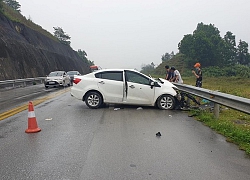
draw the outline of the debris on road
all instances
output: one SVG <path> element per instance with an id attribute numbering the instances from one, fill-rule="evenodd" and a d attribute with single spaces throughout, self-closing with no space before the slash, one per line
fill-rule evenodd
<path id="1" fill-rule="evenodd" d="M 161 135 L 161 133 L 159 131 L 157 134 L 156 132 L 156 136 L 160 137 Z"/>
<path id="2" fill-rule="evenodd" d="M 44 120 L 49 121 L 53 120 L 51 119 L 53 118 L 47 118 Z"/>
<path id="3" fill-rule="evenodd" d="M 192 115 L 188 115 L 188 117 L 193 117 L 198 115 L 196 114 L 190 114 Z"/>
<path id="4" fill-rule="evenodd" d="M 142 107 L 138 107 L 137 110 L 142 110 L 143 108 Z"/>
<path id="5" fill-rule="evenodd" d="M 114 108 L 115 111 L 120 110 L 120 108 Z"/>

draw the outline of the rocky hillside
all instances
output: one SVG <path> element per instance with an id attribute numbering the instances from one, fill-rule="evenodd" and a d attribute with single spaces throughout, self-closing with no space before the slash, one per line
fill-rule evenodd
<path id="1" fill-rule="evenodd" d="M 0 12 L 0 80 L 14 79 L 32 77 L 46 76 L 49 72 L 57 70 L 63 70 L 67 71 L 72 70 L 78 70 L 80 73 L 85 74 L 89 72 L 89 66 L 78 56 L 77 52 L 70 47 L 48 37 L 28 27 L 21 23 L 14 21 L 10 20 Z"/>

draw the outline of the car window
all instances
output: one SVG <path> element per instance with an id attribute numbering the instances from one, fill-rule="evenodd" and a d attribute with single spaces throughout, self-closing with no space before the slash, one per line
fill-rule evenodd
<path id="1" fill-rule="evenodd" d="M 47 76 L 51 77 L 56 76 L 62 76 L 63 73 L 61 72 L 52 72 Z"/>
<path id="2" fill-rule="evenodd" d="M 69 75 L 76 75 L 80 73 L 77 71 L 71 71 L 66 73 Z"/>
<path id="3" fill-rule="evenodd" d="M 150 79 L 138 73 L 130 71 L 126 71 L 126 80 L 129 82 L 137 83 L 141 84 L 150 85 Z"/>
<path id="4" fill-rule="evenodd" d="M 100 72 L 95 74 L 96 79 L 97 78 L 106 79 L 119 81 L 123 81 L 123 72 L 121 71 L 110 71 L 106 72 Z"/>

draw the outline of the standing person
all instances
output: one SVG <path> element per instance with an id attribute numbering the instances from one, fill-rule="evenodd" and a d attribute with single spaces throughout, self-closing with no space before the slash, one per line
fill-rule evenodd
<path id="1" fill-rule="evenodd" d="M 192 72 L 196 78 L 196 87 L 202 87 L 202 72 L 200 66 L 201 68 L 201 64 L 200 63 L 196 63 L 194 66 L 196 69 L 196 71 L 192 70 Z"/>
<path id="2" fill-rule="evenodd" d="M 182 85 L 183 81 L 184 80 L 182 80 L 180 72 L 176 69 L 174 68 L 176 67 L 171 67 L 171 69 L 170 69 L 173 74 L 173 78 L 170 79 L 171 82 L 181 83 Z"/>
<path id="3" fill-rule="evenodd" d="M 166 75 L 165 79 L 169 81 L 170 81 L 170 80 L 173 76 L 173 71 L 172 73 L 168 65 L 165 66 L 166 71 Z"/>

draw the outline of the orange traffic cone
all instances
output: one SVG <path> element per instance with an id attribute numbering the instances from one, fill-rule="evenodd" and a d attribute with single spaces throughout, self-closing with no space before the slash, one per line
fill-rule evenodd
<path id="1" fill-rule="evenodd" d="M 28 113 L 28 130 L 27 128 L 25 132 L 28 133 L 35 133 L 41 131 L 40 127 L 39 129 L 36 121 L 36 119 L 34 109 L 33 103 L 31 102 L 29 102 Z"/>

